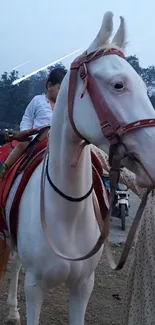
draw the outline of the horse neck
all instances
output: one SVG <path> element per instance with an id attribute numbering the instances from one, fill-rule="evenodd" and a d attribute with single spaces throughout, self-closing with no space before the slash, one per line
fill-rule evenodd
<path id="1" fill-rule="evenodd" d="M 91 187 L 92 183 L 92 176 L 91 159 L 90 150 L 87 146 L 83 151 L 76 167 L 76 168 L 71 167 L 71 162 L 74 155 L 77 147 L 80 142 L 80 139 L 78 139 L 71 127 L 68 119 L 67 108 L 67 99 L 62 99 L 60 95 L 56 104 L 53 116 L 52 125 L 50 132 L 49 139 L 49 163 L 48 167 L 50 176 L 52 181 L 57 188 L 64 193 L 69 196 L 74 197 L 79 197 L 83 196 L 88 192 Z M 66 109 L 63 108 L 66 101 Z"/>

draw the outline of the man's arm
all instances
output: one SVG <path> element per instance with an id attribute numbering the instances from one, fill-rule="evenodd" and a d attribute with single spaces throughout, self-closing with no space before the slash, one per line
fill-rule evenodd
<path id="1" fill-rule="evenodd" d="M 18 132 L 20 131 L 7 130 L 7 129 L 3 131 L 0 131 L 0 145 L 3 145 L 7 143 L 13 141 L 11 140 L 16 140 L 20 142 L 30 141 L 32 135 L 38 134 L 38 133 L 40 129 L 30 129 L 22 131 Z"/>
<path id="2" fill-rule="evenodd" d="M 36 97 L 34 97 L 28 105 L 26 109 L 20 124 L 20 131 L 21 131 L 33 128 L 34 118 L 36 103 Z"/>

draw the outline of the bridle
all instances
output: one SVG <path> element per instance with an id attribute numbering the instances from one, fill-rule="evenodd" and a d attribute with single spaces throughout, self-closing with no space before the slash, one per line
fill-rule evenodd
<path id="1" fill-rule="evenodd" d="M 45 168 L 46 163 L 44 159 L 41 184 L 41 221 L 46 238 L 53 251 L 59 256 L 67 260 L 76 261 L 84 260 L 91 257 L 98 252 L 104 242 L 109 262 L 112 268 L 116 270 L 121 269 L 125 263 L 137 229 L 140 220 L 146 203 L 147 197 L 151 189 L 148 189 L 140 205 L 128 235 L 119 263 L 116 265 L 113 259 L 109 244 L 107 239 L 109 232 L 109 218 L 115 193 L 116 187 L 118 183 L 120 171 L 120 162 L 123 157 L 115 151 L 118 145 L 123 145 L 121 141 L 122 137 L 128 132 L 141 128 L 155 126 L 155 119 L 148 119 L 136 121 L 126 125 L 121 125 L 110 109 L 103 95 L 99 89 L 89 67 L 89 63 L 103 56 L 110 55 L 117 55 L 124 59 L 126 59 L 124 55 L 121 51 L 113 48 L 107 50 L 103 49 L 88 54 L 85 51 L 82 55 L 75 59 L 71 65 L 70 72 L 68 99 L 68 114 L 71 125 L 76 134 L 82 140 L 77 150 L 71 165 L 75 167 L 76 166 L 81 153 L 84 147 L 89 144 L 89 141 L 83 137 L 77 129 L 73 119 L 74 100 L 78 75 L 78 73 L 83 81 L 83 91 L 80 98 L 82 98 L 87 90 L 93 105 L 94 109 L 98 117 L 103 135 L 110 143 L 109 160 L 111 168 L 110 173 L 111 193 L 110 208 L 107 215 L 104 219 L 104 227 L 101 231 L 98 241 L 90 252 L 84 256 L 76 258 L 69 257 L 63 254 L 56 248 L 48 234 L 45 219 L 45 211 L 43 195 L 43 191 L 45 184 L 45 178 L 48 177 L 48 180 L 53 189 L 61 196 L 71 201 L 77 202 L 81 201 L 81 198 L 71 198 L 67 196 L 58 189 L 56 187 L 52 182 L 48 173 L 48 163 Z M 92 187 L 87 194 L 83 197 L 84 199 L 90 195 L 92 191 Z M 96 201 L 94 201 L 94 207 L 96 207 Z"/>
<path id="2" fill-rule="evenodd" d="M 110 145 L 114 145 L 119 143 L 122 136 L 124 136 L 127 132 L 132 131 L 139 128 L 146 127 L 155 126 L 155 119 L 148 119 L 136 121 L 126 125 L 121 125 L 109 107 L 103 95 L 99 89 L 95 80 L 90 71 L 89 67 L 89 63 L 101 57 L 108 55 L 117 55 L 124 59 L 126 59 L 123 53 L 119 50 L 113 48 L 106 50 L 102 49 L 98 51 L 87 54 L 86 52 L 76 59 L 71 65 L 70 79 L 69 83 L 68 104 L 68 113 L 71 125 L 77 135 L 83 140 L 84 139 L 77 129 L 74 122 L 73 117 L 74 99 L 76 87 L 78 72 L 84 84 L 84 89 L 81 97 L 83 97 L 86 89 L 90 97 L 94 108 L 99 120 L 101 129 L 105 138 L 109 141 Z M 89 142 L 86 140 L 87 144 Z"/>

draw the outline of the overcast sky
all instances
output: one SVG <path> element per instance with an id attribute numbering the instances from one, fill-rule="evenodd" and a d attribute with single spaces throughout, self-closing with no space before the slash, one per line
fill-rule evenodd
<path id="1" fill-rule="evenodd" d="M 27 61 L 32 60 L 19 69 L 21 74 L 26 74 L 43 66 L 71 52 L 80 48 L 85 49 L 95 37 L 100 27 L 104 13 L 108 10 L 112 10 L 115 16 L 114 21 L 115 31 L 118 26 L 119 16 L 122 15 L 126 18 L 128 33 L 128 43 L 127 54 L 136 54 L 140 59 L 140 65 L 145 66 L 155 64 L 155 4 L 154 0 L 109 0 L 107 1 L 99 0 L 7 0 L 9 1 L 0 0 L 0 73 L 6 71 L 10 71 L 15 67 Z M 74 56 L 62 62 L 68 67 Z"/>

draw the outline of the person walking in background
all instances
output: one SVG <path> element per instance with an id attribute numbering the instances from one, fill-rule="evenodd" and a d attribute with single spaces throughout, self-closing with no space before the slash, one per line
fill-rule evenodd
<path id="1" fill-rule="evenodd" d="M 131 260 L 128 272 L 127 281 L 123 299 L 122 300 L 122 308 L 120 325 L 155 325 L 155 192 L 153 189 L 148 196 L 147 201 L 136 236 L 135 245 L 131 256 Z M 146 192 L 148 188 L 140 188 L 136 183 L 136 175 L 125 168 L 123 168 L 119 179 L 141 199 Z M 110 169 L 108 161 L 108 155 L 94 146 L 92 146 L 92 149 L 100 159 L 104 170 L 105 169 L 108 173 Z"/>

